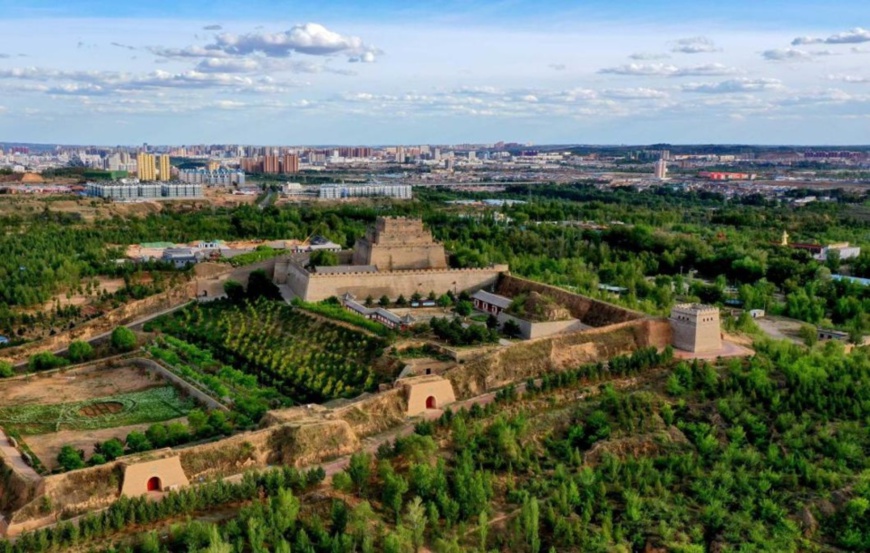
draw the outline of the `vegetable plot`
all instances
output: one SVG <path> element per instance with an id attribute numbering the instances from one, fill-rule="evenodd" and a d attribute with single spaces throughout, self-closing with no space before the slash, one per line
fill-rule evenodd
<path id="1" fill-rule="evenodd" d="M 43 405 L 10 406 L 0 408 L 0 426 L 13 428 L 24 435 L 46 434 L 63 430 L 93 430 L 138 424 L 163 421 L 183 416 L 195 407 L 193 400 L 180 397 L 176 389 L 170 386 L 166 386 L 78 402 Z"/>

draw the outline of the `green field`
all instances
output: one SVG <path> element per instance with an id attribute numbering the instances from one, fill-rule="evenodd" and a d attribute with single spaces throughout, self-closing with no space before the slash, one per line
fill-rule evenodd
<path id="1" fill-rule="evenodd" d="M 46 405 L 29 405 L 0 407 L 0 425 L 25 435 L 39 435 L 65 430 L 94 430 L 138 424 L 159 422 L 183 416 L 195 407 L 195 402 L 190 399 L 180 397 L 176 389 L 170 385 L 145 390 L 77 402 Z"/>

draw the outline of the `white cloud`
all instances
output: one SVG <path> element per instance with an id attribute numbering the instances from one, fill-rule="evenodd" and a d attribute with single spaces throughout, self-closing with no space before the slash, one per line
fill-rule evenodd
<path id="1" fill-rule="evenodd" d="M 161 57 L 174 59 L 193 58 L 226 58 L 231 57 L 226 52 L 212 47 L 191 46 L 184 48 L 175 48 L 153 47 L 147 48 L 154 54 Z"/>
<path id="2" fill-rule="evenodd" d="M 264 32 L 255 32 L 241 35 L 229 33 L 218 34 L 215 43 L 206 47 L 208 49 L 217 49 L 231 55 L 244 55 L 259 53 L 271 57 L 287 57 L 294 53 L 300 53 L 318 56 L 344 54 L 351 60 L 365 62 L 374 61 L 376 55 L 382 53 L 378 49 L 366 44 L 360 37 L 339 34 L 317 23 L 307 23 L 303 25 L 297 25 L 285 32 L 272 33 Z"/>
<path id="3" fill-rule="evenodd" d="M 698 36 L 696 37 L 692 37 L 680 39 L 676 41 L 671 49 L 671 52 L 688 54 L 709 53 L 719 51 L 711 39 L 703 36 Z"/>
<path id="4" fill-rule="evenodd" d="M 670 97 L 667 93 L 660 90 L 648 88 L 627 88 L 625 89 L 606 89 L 601 92 L 602 96 L 609 98 L 627 100 L 664 99 Z"/>
<path id="5" fill-rule="evenodd" d="M 348 58 L 348 61 L 354 63 L 373 63 L 376 61 L 375 52 L 373 51 L 368 51 L 356 56 L 352 56 Z"/>
<path id="6" fill-rule="evenodd" d="M 211 73 L 246 73 L 258 71 L 262 68 L 261 64 L 258 60 L 241 58 L 206 58 L 199 62 L 195 68 L 197 71 Z"/>
<path id="7" fill-rule="evenodd" d="M 863 76 L 849 75 L 829 75 L 827 79 L 849 83 L 857 83 L 861 84 L 866 83 L 870 83 L 870 77 Z"/>
<path id="8" fill-rule="evenodd" d="M 214 103 L 215 108 L 226 110 L 232 110 L 244 108 L 248 105 L 243 102 L 236 101 L 230 100 L 219 100 Z"/>
<path id="9" fill-rule="evenodd" d="M 775 90 L 783 88 L 781 81 L 777 79 L 756 79 L 740 78 L 723 81 L 716 83 L 691 83 L 683 86 L 682 89 L 686 92 L 717 94 L 723 94 Z"/>
<path id="10" fill-rule="evenodd" d="M 548 65 L 549 68 L 554 70 L 557 71 L 563 71 L 567 69 L 567 65 L 560 63 L 552 63 Z"/>
<path id="11" fill-rule="evenodd" d="M 671 56 L 667 54 L 663 53 L 637 52 L 630 55 L 629 54 L 629 58 L 634 60 L 641 61 L 652 61 L 665 59 L 669 59 Z"/>
<path id="12" fill-rule="evenodd" d="M 671 64 L 656 63 L 646 64 L 638 64 L 633 63 L 620 66 L 601 69 L 597 73 L 630 76 L 651 76 L 674 77 L 703 76 L 723 76 L 738 73 L 736 69 L 717 63 L 708 64 L 697 66 L 681 68 Z"/>
<path id="13" fill-rule="evenodd" d="M 792 48 L 786 48 L 784 49 L 773 49 L 762 52 L 762 57 L 769 61 L 810 61 L 814 58 L 836 55 L 836 53 L 830 50 L 814 51 L 809 51 Z"/>
<path id="14" fill-rule="evenodd" d="M 112 94 L 133 93 L 157 89 L 225 89 L 237 92 L 280 92 L 295 83 L 286 82 L 278 83 L 269 77 L 258 77 L 244 76 L 223 72 L 213 72 L 190 70 L 177 73 L 160 70 L 145 74 L 137 74 L 109 71 L 67 71 L 33 67 L 0 70 L 0 79 L 17 80 L 41 83 L 53 83 L 43 87 L 41 91 L 51 95 L 65 95 L 90 96 Z"/>
<path id="15" fill-rule="evenodd" d="M 858 27 L 848 31 L 835 34 L 826 38 L 814 37 L 800 37 L 796 38 L 792 41 L 792 45 L 796 46 L 800 45 L 821 44 L 852 44 L 870 42 L 870 30 Z"/>

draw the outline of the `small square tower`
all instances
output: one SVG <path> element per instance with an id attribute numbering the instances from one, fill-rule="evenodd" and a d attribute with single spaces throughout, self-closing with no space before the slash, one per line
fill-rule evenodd
<path id="1" fill-rule="evenodd" d="M 673 333 L 673 345 L 678 349 L 694 353 L 705 353 L 717 351 L 722 348 L 719 309 L 713 306 L 698 304 L 678 304 L 671 310 L 670 323 Z"/>

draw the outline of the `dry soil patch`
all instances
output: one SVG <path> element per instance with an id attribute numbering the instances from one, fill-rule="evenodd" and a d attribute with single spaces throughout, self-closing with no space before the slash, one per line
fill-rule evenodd
<path id="1" fill-rule="evenodd" d="M 29 405 L 67 403 L 115 395 L 165 385 L 163 380 L 142 369 L 131 367 L 109 368 L 103 369 L 88 367 L 81 369 L 77 369 L 45 375 L 36 374 L 26 379 L 0 381 L 0 404 L 6 405 L 15 404 L 25 404 Z"/>

